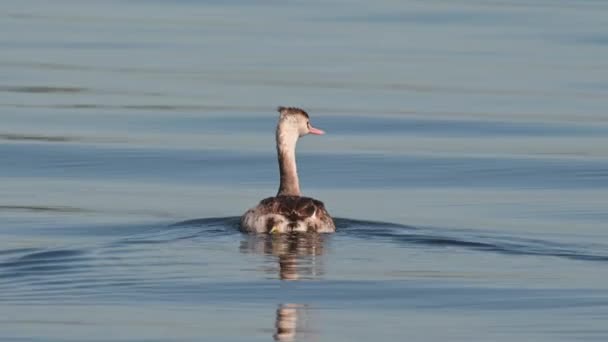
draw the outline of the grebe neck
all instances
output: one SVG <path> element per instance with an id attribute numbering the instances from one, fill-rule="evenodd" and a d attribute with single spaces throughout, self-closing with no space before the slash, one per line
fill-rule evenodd
<path id="1" fill-rule="evenodd" d="M 280 184 L 277 196 L 301 196 L 297 171 L 295 151 L 296 151 L 296 144 L 299 136 L 297 131 L 291 131 L 283 129 L 279 126 L 276 133 L 276 140 L 280 177 Z"/>

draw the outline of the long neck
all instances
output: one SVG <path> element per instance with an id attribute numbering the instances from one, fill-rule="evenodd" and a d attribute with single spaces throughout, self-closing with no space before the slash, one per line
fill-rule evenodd
<path id="1" fill-rule="evenodd" d="M 280 184 L 277 196 L 300 196 L 300 192 L 299 181 L 297 173 L 296 158 L 295 153 L 298 136 L 297 132 L 290 132 L 283 130 L 279 125 L 276 135 L 276 139 L 280 177 Z"/>

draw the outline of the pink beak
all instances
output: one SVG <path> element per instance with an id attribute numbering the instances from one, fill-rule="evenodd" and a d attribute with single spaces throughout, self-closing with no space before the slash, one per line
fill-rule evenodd
<path id="1" fill-rule="evenodd" d="M 311 126 L 310 125 L 309 132 L 311 134 L 318 135 L 322 135 L 326 133 L 323 130 L 315 128 Z"/>

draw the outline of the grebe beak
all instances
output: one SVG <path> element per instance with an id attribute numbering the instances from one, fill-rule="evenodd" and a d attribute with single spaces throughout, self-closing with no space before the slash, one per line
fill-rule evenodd
<path id="1" fill-rule="evenodd" d="M 309 131 L 310 134 L 318 135 L 322 135 L 326 133 L 323 130 L 310 126 Z"/>

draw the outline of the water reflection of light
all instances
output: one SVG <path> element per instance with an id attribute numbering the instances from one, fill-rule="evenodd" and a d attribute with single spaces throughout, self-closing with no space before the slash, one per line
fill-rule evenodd
<path id="1" fill-rule="evenodd" d="M 324 252 L 325 235 L 313 234 L 300 234 L 288 235 L 283 234 L 279 235 L 246 235 L 240 246 L 241 252 L 273 256 L 272 261 L 278 263 L 278 278 L 283 281 L 298 281 L 304 279 L 317 279 L 323 274 L 322 263 L 319 258 Z M 275 341 L 286 342 L 294 341 L 296 337 L 296 332 L 300 333 L 311 330 L 306 326 L 307 320 L 301 319 L 308 314 L 308 306 L 304 304 L 286 303 L 281 303 L 276 310 L 275 327 L 273 337 Z M 274 274 L 277 269 L 265 270 Z"/>

